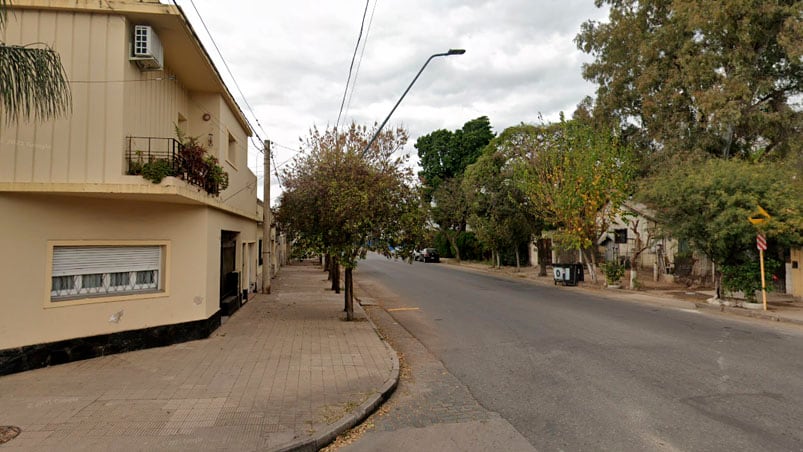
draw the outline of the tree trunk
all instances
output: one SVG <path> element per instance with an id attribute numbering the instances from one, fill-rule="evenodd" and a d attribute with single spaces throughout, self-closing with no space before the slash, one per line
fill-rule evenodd
<path id="1" fill-rule="evenodd" d="M 330 259 L 330 275 L 332 283 L 331 289 L 337 294 L 341 293 L 340 292 L 340 280 L 339 263 L 336 257 L 332 256 Z"/>
<path id="2" fill-rule="evenodd" d="M 716 264 L 712 264 L 712 273 L 713 273 L 712 277 L 715 282 L 715 298 L 718 300 L 722 298 L 722 276 L 720 272 L 716 268 Z"/>
<path id="3" fill-rule="evenodd" d="M 630 279 L 629 286 L 630 290 L 635 290 L 636 288 L 637 271 L 635 266 L 634 265 L 632 260 L 631 262 L 630 275 Z"/>
<path id="4" fill-rule="evenodd" d="M 589 250 L 583 249 L 581 252 L 586 261 L 588 269 L 589 276 L 591 277 L 591 281 L 595 284 L 597 283 L 597 277 L 595 269 L 595 260 L 594 253 Z"/>
<path id="5" fill-rule="evenodd" d="M 350 269 L 346 268 L 345 276 L 344 299 L 344 312 L 348 313 L 349 309 L 349 300 L 351 296 L 349 291 L 349 287 Z"/>
<path id="6" fill-rule="evenodd" d="M 546 256 L 547 254 L 546 239 L 540 239 L 536 242 L 537 246 L 537 250 L 539 269 L 538 276 L 547 276 L 547 266 L 546 264 L 547 260 Z"/>
<path id="7" fill-rule="evenodd" d="M 501 269 L 501 257 L 499 252 L 497 249 L 496 256 L 496 267 L 494 268 Z"/>
<path id="8" fill-rule="evenodd" d="M 519 249 L 520 248 L 516 247 L 515 256 L 516 254 L 516 271 L 517 273 L 520 272 L 520 254 Z"/>
<path id="9" fill-rule="evenodd" d="M 324 260 L 323 269 L 325 272 L 329 272 L 328 278 L 330 281 L 331 277 L 331 276 L 330 255 L 326 253 Z"/>
<path id="10" fill-rule="evenodd" d="M 353 303 L 354 299 L 353 294 L 353 268 L 345 268 L 345 305 L 346 319 L 350 321 L 354 320 L 354 307 Z"/>

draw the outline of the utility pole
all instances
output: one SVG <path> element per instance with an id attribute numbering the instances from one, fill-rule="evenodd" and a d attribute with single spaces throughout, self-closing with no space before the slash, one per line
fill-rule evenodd
<path id="1" fill-rule="evenodd" d="M 270 208 L 270 160 L 271 152 L 269 140 L 264 140 L 264 150 L 263 155 L 264 159 L 263 182 L 263 223 L 262 258 L 263 262 L 262 267 L 262 293 L 271 294 L 272 261 L 271 256 L 271 228 L 272 216 Z"/>

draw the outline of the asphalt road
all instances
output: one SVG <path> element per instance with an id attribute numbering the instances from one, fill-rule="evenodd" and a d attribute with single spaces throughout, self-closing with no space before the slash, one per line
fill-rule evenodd
<path id="1" fill-rule="evenodd" d="M 583 292 L 575 288 L 545 286 L 458 269 L 444 264 L 403 263 L 372 255 L 360 264 L 355 278 L 375 281 L 397 295 L 395 305 L 388 309 L 392 317 L 424 345 L 470 392 L 483 408 L 499 414 L 539 450 L 588 450 L 803 451 L 803 329 L 753 320 L 734 319 L 678 307 L 622 301 Z"/>

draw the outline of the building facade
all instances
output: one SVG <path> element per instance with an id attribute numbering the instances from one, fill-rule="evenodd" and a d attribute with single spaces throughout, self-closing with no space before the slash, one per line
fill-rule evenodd
<path id="1" fill-rule="evenodd" d="M 180 8 L 153 0 L 113 0 L 101 2 L 66 0 L 14 0 L 7 24 L 0 37 L 6 44 L 49 43 L 60 55 L 71 85 L 72 111 L 58 120 L 0 125 L 0 269 L 0 310 L 0 374 L 120 351 L 205 337 L 252 292 L 257 290 L 257 179 L 247 166 L 247 141 L 252 131 Z M 218 193 L 205 180 L 187 172 L 186 148 L 177 138 L 177 129 L 198 142 L 228 176 L 228 187 Z M 163 162 L 173 173 L 156 184 L 143 178 L 143 165 Z"/>

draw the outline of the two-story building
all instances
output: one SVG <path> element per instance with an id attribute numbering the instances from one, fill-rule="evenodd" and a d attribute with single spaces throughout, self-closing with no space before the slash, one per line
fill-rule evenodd
<path id="1" fill-rule="evenodd" d="M 153 0 L 110 0 L 101 2 L 84 0 L 14 0 L 0 40 L 8 44 L 46 43 L 59 53 L 71 86 L 72 112 L 54 121 L 0 124 L 0 327 L 0 374 L 110 353 L 206 337 L 243 298 L 243 292 L 257 290 L 257 179 L 247 166 L 247 140 L 253 132 L 181 9 Z M 176 128 L 197 139 L 228 176 L 228 186 L 218 194 L 209 188 L 208 175 L 188 174 L 181 144 L 176 138 Z M 160 161 L 173 173 L 156 184 L 142 177 L 143 165 Z"/>

